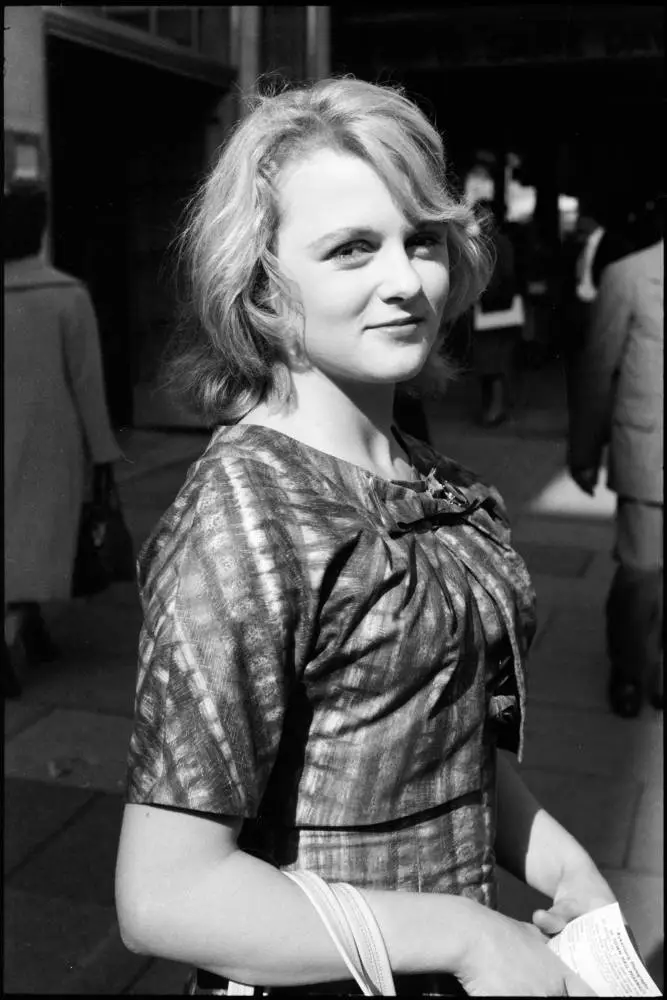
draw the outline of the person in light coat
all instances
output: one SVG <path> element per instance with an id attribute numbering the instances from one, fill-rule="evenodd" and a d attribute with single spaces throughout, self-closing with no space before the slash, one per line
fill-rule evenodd
<path id="1" fill-rule="evenodd" d="M 663 557 L 662 553 L 663 491 L 664 242 L 660 240 L 642 251 L 631 254 L 604 269 L 586 340 L 576 366 L 570 418 L 569 464 L 573 478 L 583 490 L 592 494 L 597 482 L 605 445 L 609 446 L 608 486 L 618 494 L 615 556 L 617 568 L 607 602 L 607 637 L 611 666 L 609 693 L 612 709 L 623 717 L 638 715 L 646 690 L 656 707 L 662 707 L 662 621 Z"/>
<path id="2" fill-rule="evenodd" d="M 79 280 L 50 266 L 40 254 L 47 213 L 46 195 L 39 189 L 30 186 L 8 192 L 5 198 L 4 241 L 4 427 L 5 577 L 5 693 L 18 694 L 18 684 L 6 653 L 19 650 L 28 662 L 53 659 L 57 653 L 41 617 L 40 604 L 69 598 L 87 463 L 108 464 L 122 457 L 108 418 L 97 324 L 90 296 Z"/>

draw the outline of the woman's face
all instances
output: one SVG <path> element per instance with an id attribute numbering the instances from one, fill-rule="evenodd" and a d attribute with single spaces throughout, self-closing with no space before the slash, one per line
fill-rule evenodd
<path id="1" fill-rule="evenodd" d="M 408 379 L 419 373 L 437 337 L 449 287 L 446 225 L 437 223 L 412 226 L 375 170 L 357 157 L 323 148 L 304 161 L 287 167 L 279 184 L 281 217 L 277 235 L 277 256 L 282 271 L 302 305 L 305 320 L 304 345 L 309 362 L 334 382 L 391 383 Z"/>

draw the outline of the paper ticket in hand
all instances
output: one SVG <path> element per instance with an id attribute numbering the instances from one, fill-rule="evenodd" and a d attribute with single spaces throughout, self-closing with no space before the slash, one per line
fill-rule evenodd
<path id="1" fill-rule="evenodd" d="M 563 931 L 549 940 L 548 946 L 601 997 L 658 997 L 662 995 L 646 969 L 630 937 L 618 903 L 614 903 L 587 913 L 567 924 Z"/>

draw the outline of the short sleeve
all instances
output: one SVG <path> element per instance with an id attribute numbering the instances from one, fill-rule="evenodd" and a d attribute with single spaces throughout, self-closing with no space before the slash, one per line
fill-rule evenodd
<path id="1" fill-rule="evenodd" d="M 206 813 L 244 817 L 256 816 L 278 752 L 288 700 L 297 677 L 302 647 L 306 644 L 308 602 L 294 513 L 274 472 L 260 463 L 218 461 L 194 475 L 205 480 L 182 493 L 140 555 L 140 585 L 145 618 L 141 635 L 134 729 L 129 754 L 128 801 L 176 806 Z"/>

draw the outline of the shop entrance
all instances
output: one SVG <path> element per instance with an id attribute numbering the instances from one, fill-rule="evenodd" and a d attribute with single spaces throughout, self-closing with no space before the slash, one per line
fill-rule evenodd
<path id="1" fill-rule="evenodd" d="M 221 95 L 219 88 L 56 36 L 47 36 L 47 52 L 52 218 L 52 249 L 54 265 L 81 278 L 89 288 L 99 321 L 109 407 L 114 425 L 118 428 L 134 424 L 137 392 L 151 383 L 174 318 L 173 291 L 167 252 L 179 217 L 205 166 L 206 125 Z"/>

